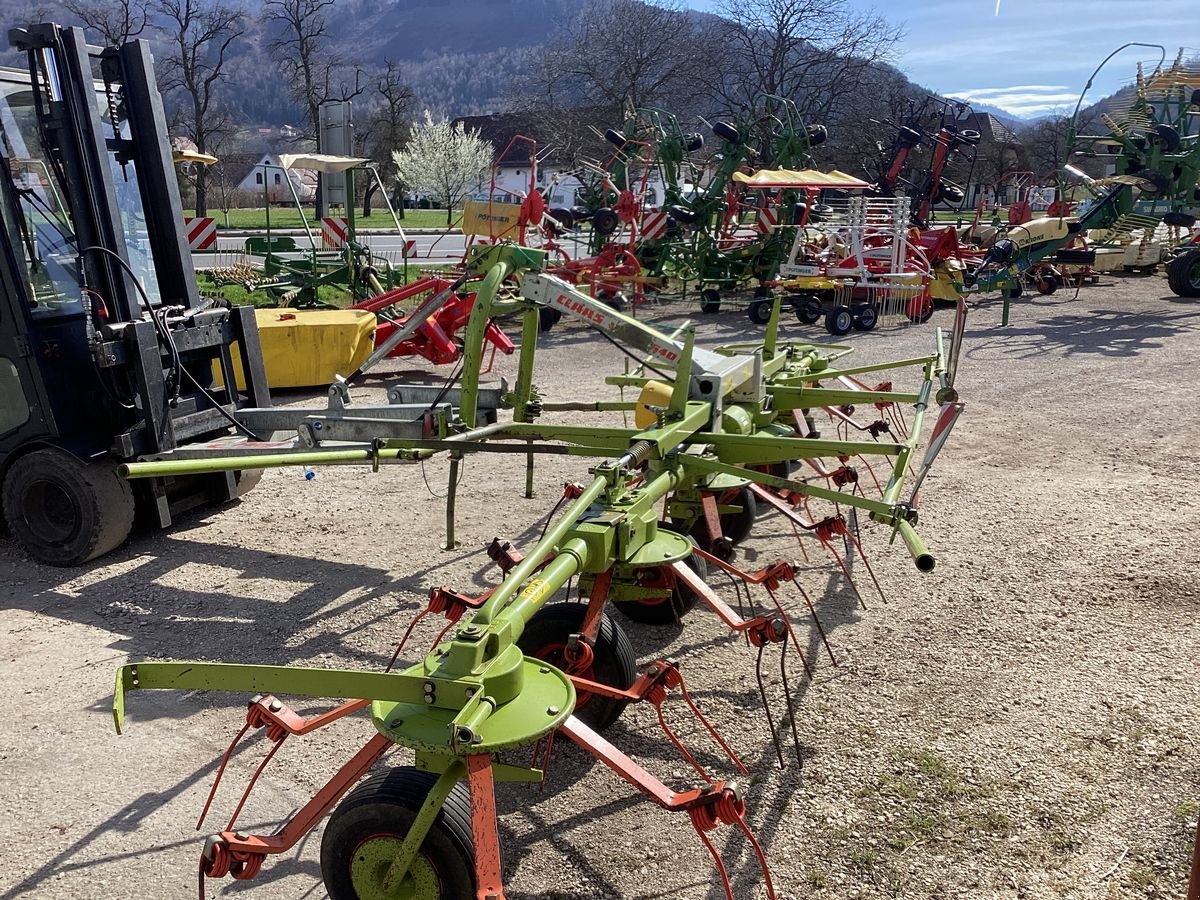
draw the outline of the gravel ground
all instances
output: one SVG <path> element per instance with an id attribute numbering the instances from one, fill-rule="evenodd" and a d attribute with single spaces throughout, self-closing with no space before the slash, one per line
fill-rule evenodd
<path id="1" fill-rule="evenodd" d="M 1163 279 L 1130 279 L 1017 304 L 1011 327 L 1001 328 L 998 301 L 973 309 L 959 385 L 969 407 L 923 493 L 922 531 L 940 564 L 924 576 L 878 531 L 865 538 L 888 603 L 865 591 L 865 611 L 828 564 L 806 566 L 800 581 L 815 598 L 839 665 L 820 655 L 815 631 L 801 632 L 817 671 L 812 682 L 791 671 L 801 763 L 788 742 L 780 770 L 754 683 L 754 655 L 701 610 L 677 627 L 627 627 L 640 660 L 677 655 L 692 691 L 753 769 L 746 790 L 749 821 L 766 848 L 780 897 L 1047 898 L 1165 897 L 1182 895 L 1200 795 L 1196 680 L 1200 488 L 1193 434 L 1200 307 L 1169 296 Z M 521 499 L 521 462 L 503 457 L 469 459 L 460 493 L 459 551 L 441 552 L 441 509 L 418 467 L 320 471 L 312 482 L 293 471 L 274 471 L 239 505 L 190 517 L 166 534 L 144 534 L 97 566 L 67 572 L 35 565 L 1 541 L 0 677 L 7 683 L 0 736 L 0 898 L 181 897 L 194 892 L 200 837 L 192 830 L 217 758 L 240 724 L 244 697 L 139 693 L 130 699 L 131 733 L 116 738 L 108 715 L 114 669 L 128 658 L 171 657 L 337 666 L 381 667 L 432 585 L 473 591 L 495 577 L 482 550 L 496 533 L 529 547 L 564 482 L 585 477 L 584 461 L 551 459 L 538 465 L 536 499 Z M 546 787 L 502 786 L 499 796 L 509 898 L 722 898 L 719 879 L 686 817 L 658 810 L 572 748 L 559 748 Z M 308 738 L 289 740 L 268 770 L 243 824 L 267 829 L 307 799 L 371 732 L 357 717 Z M 613 349 L 580 327 L 562 326 L 546 341 L 540 386 L 550 399 L 584 399 L 623 364 Z M 316 833 L 297 852 L 268 864 L 252 883 L 209 882 L 209 896 L 251 891 L 258 898 L 322 897 Z M 613 741 L 677 788 L 695 781 L 658 731 L 650 708 L 635 708 L 609 732 Z M 933 338 L 929 329 L 891 327 L 852 339 L 864 359 L 924 353 Z M 795 541 L 779 517 L 766 516 L 741 554 L 747 566 L 798 556 Z M 721 828 L 714 837 L 730 867 L 738 900 L 766 896 L 741 834 Z M 237 756 L 209 827 L 219 828 L 263 749 L 258 743 Z M 733 311 L 699 318 L 704 342 L 731 340 L 753 327 Z M 668 703 L 668 715 L 707 764 L 723 770 L 692 720 Z M 768 692 L 777 725 L 785 712 L 776 656 L 770 655 Z M 425 466 L 429 487 L 443 493 L 446 463 Z M 683 318 L 682 306 L 653 310 L 669 323 Z M 390 377 L 436 376 L 399 367 Z"/>

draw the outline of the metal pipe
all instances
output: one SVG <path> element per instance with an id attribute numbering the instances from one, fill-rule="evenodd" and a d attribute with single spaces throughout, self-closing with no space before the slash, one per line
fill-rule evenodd
<path id="1" fill-rule="evenodd" d="M 936 561 L 924 542 L 909 522 L 901 520 L 896 523 L 896 529 L 914 560 L 919 571 L 930 572 L 935 568 Z"/>
<path id="2" fill-rule="evenodd" d="M 541 564 L 547 554 L 561 542 L 569 530 L 607 488 L 609 479 L 604 475 L 598 475 L 557 522 L 552 525 L 534 550 L 517 565 L 472 619 L 472 624 L 483 626 L 489 625 L 522 585 Z"/>
<path id="3" fill-rule="evenodd" d="M 160 460 L 124 463 L 117 467 L 117 474 L 127 479 L 176 476 L 240 470 L 344 463 L 367 462 L 373 459 L 386 460 L 396 460 L 404 450 L 386 448 L 376 451 L 370 449 L 317 451 L 215 458 L 210 459 Z"/>
<path id="4" fill-rule="evenodd" d="M 479 287 L 468 320 L 462 358 L 462 389 L 460 397 L 460 416 L 469 429 L 475 427 L 478 404 L 478 390 L 482 360 L 482 346 L 484 341 L 487 323 L 491 315 L 491 305 L 499 286 L 510 271 L 510 266 L 504 262 L 499 262 L 490 269 Z"/>

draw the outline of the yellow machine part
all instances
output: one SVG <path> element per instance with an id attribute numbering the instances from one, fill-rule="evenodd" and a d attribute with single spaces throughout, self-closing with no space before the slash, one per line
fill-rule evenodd
<path id="1" fill-rule="evenodd" d="M 256 309 L 256 318 L 268 384 L 271 389 L 330 385 L 338 375 L 346 376 L 355 371 L 374 349 L 375 313 L 359 310 Z M 239 389 L 244 387 L 244 378 L 239 358 L 234 354 L 234 366 Z"/>
<path id="2" fill-rule="evenodd" d="M 655 425 L 657 421 L 657 414 L 648 407 L 653 406 L 661 409 L 669 405 L 673 392 L 673 386 L 659 381 L 651 380 L 644 385 L 636 403 L 635 412 L 635 426 L 640 429 L 645 429 Z"/>

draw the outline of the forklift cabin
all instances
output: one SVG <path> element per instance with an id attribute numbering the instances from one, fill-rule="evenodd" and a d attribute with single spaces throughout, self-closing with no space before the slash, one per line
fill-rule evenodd
<path id="1" fill-rule="evenodd" d="M 200 297 L 182 227 L 182 206 L 149 46 L 140 39 L 110 50 L 87 46 L 82 30 L 47 24 L 9 32 L 10 45 L 26 54 L 27 69 L 0 69 L 0 504 L 10 535 L 34 558 L 52 565 L 77 565 L 122 545 L 138 515 L 147 524 L 164 528 L 185 508 L 237 498 L 253 479 L 243 472 L 157 480 L 133 486 L 115 473 L 117 463 L 230 433 L 240 407 L 270 405 L 253 310 L 228 306 Z M 236 387 L 234 356 L 240 357 L 245 388 Z"/>

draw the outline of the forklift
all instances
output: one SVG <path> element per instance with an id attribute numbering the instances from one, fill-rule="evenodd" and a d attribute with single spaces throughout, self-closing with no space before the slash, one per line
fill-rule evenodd
<path id="1" fill-rule="evenodd" d="M 140 40 L 105 49 L 87 45 L 82 29 L 45 24 L 11 31 L 8 42 L 28 59 L 25 69 L 0 69 L 0 508 L 10 536 L 35 559 L 54 566 L 77 566 L 121 546 L 137 520 L 163 528 L 182 512 L 200 505 L 232 501 L 251 486 L 255 472 L 235 472 L 155 479 L 134 486 L 116 474 L 119 463 L 236 433 L 258 440 L 239 420 L 239 409 L 271 405 L 253 311 L 200 297 L 182 227 L 182 208 L 161 95 L 157 90 L 149 44 Z M 244 377 L 235 378 L 235 358 Z"/>

